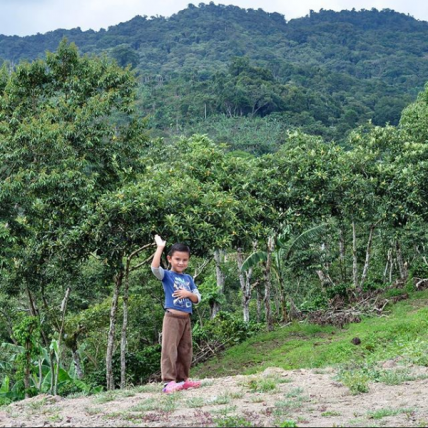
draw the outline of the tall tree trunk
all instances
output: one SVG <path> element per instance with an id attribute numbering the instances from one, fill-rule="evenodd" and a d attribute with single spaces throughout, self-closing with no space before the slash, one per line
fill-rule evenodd
<path id="1" fill-rule="evenodd" d="M 126 264 L 124 276 L 124 283 L 123 306 L 123 315 L 121 335 L 120 355 L 121 369 L 120 388 L 125 390 L 126 386 L 126 363 L 127 341 L 127 337 L 129 298 L 129 276 L 130 272 L 135 270 L 139 268 L 145 264 L 152 259 L 153 255 L 141 262 L 131 268 L 131 262 L 135 256 L 136 256 L 146 249 L 153 245 L 153 243 L 145 245 L 129 254 L 126 259 Z"/>
<path id="2" fill-rule="evenodd" d="M 32 349 L 33 345 L 30 338 L 33 334 L 34 328 L 34 324 L 30 324 L 27 328 L 29 328 L 28 335 L 25 339 L 25 343 L 22 344 L 25 349 L 25 359 L 24 376 L 24 380 L 25 398 L 29 398 L 31 373 L 32 357 Z"/>
<path id="3" fill-rule="evenodd" d="M 282 322 L 286 322 L 288 319 L 287 306 L 286 304 L 285 291 L 283 286 L 281 286 L 281 294 L 280 298 L 281 304 L 281 316 Z"/>
<path id="4" fill-rule="evenodd" d="M 61 305 L 61 313 L 62 313 L 60 329 L 58 339 L 58 350 L 56 354 L 56 367 L 53 392 L 53 395 L 57 395 L 58 382 L 59 374 L 61 359 L 61 344 L 64 327 L 65 321 L 65 317 L 69 296 L 72 288 L 68 287 Z"/>
<path id="5" fill-rule="evenodd" d="M 29 392 L 30 388 L 30 384 L 31 368 L 30 370 L 31 364 L 31 354 L 30 350 L 31 344 L 26 344 L 26 352 L 25 359 L 26 357 L 25 365 L 24 378 L 25 398 L 29 398 L 30 397 Z"/>
<path id="6" fill-rule="evenodd" d="M 263 299 L 261 291 L 259 286 L 257 286 L 256 289 L 257 303 L 256 307 L 257 311 L 257 322 L 260 323 L 261 321 L 262 305 Z"/>
<path id="7" fill-rule="evenodd" d="M 224 256 L 222 250 L 216 250 L 214 253 L 214 257 L 216 266 L 216 270 L 217 290 L 219 295 L 224 294 L 224 290 L 225 278 L 224 273 L 221 268 L 221 264 L 223 260 Z M 218 302 L 214 302 L 212 309 L 211 316 L 212 320 L 222 308 Z"/>
<path id="8" fill-rule="evenodd" d="M 80 380 L 82 379 L 84 375 L 83 370 L 81 364 L 80 358 L 77 347 L 76 349 L 72 349 L 72 358 L 76 374 L 77 378 Z"/>
<path id="9" fill-rule="evenodd" d="M 371 252 L 373 237 L 373 232 L 375 228 L 375 225 L 371 225 L 366 250 L 366 254 L 365 261 L 361 278 L 359 285 L 359 293 L 361 294 L 363 290 L 363 286 L 365 281 L 367 277 L 369 266 L 371 256 Z"/>
<path id="10" fill-rule="evenodd" d="M 43 364 L 42 358 L 39 357 L 38 363 L 39 373 L 38 381 L 37 385 L 37 389 L 40 391 L 42 386 L 44 378 L 43 375 L 43 367 L 42 362 Z"/>
<path id="11" fill-rule="evenodd" d="M 30 290 L 28 286 L 26 286 L 26 291 L 29 302 L 29 307 L 31 316 L 36 317 L 38 317 L 39 316 L 37 308 L 36 308 L 34 300 Z"/>
<path id="12" fill-rule="evenodd" d="M 315 271 L 319 279 L 321 284 L 321 288 L 323 292 L 324 294 L 325 292 L 325 287 L 328 286 L 334 286 L 334 283 L 329 274 L 324 272 L 324 271 L 320 269 Z"/>
<path id="13" fill-rule="evenodd" d="M 404 261 L 402 253 L 401 246 L 398 240 L 396 242 L 396 254 L 400 275 L 400 279 L 406 281 L 408 276 L 408 272 L 406 263 Z"/>
<path id="14" fill-rule="evenodd" d="M 121 373 L 120 388 L 125 390 L 126 386 L 126 361 L 127 339 L 128 311 L 129 291 L 129 269 L 130 259 L 128 258 L 126 267 L 125 276 L 124 286 L 123 301 L 123 318 L 121 336 L 121 353 L 120 351 L 121 359 Z"/>
<path id="15" fill-rule="evenodd" d="M 54 351 L 50 347 L 50 342 L 47 336 L 42 327 L 40 329 L 40 330 L 43 341 L 46 348 L 49 349 L 49 362 L 51 375 L 50 386 L 50 391 L 53 392 L 54 382 L 54 375 L 55 371 L 54 360 Z M 35 317 L 36 317 L 40 320 L 40 315 L 35 303 L 34 299 L 28 286 L 26 286 L 26 290 L 29 301 L 30 314 Z M 41 325 L 41 321 L 40 324 Z"/>
<path id="16" fill-rule="evenodd" d="M 115 284 L 110 313 L 110 325 L 108 335 L 108 340 L 106 356 L 106 376 L 107 390 L 114 390 L 115 386 L 114 382 L 113 365 L 113 359 L 114 345 L 117 315 L 119 295 L 122 284 L 123 278 L 123 270 L 115 275 Z"/>
<path id="17" fill-rule="evenodd" d="M 281 292 L 279 284 L 277 290 L 275 286 L 273 289 L 273 296 L 275 309 L 274 313 L 277 320 L 279 318 L 281 314 L 281 309 L 280 296 Z"/>
<path id="18" fill-rule="evenodd" d="M 392 267 L 392 248 L 388 249 L 387 260 L 385 268 L 383 275 L 383 282 L 385 283 L 387 279 L 388 271 L 390 267 L 390 264 Z"/>
<path id="19" fill-rule="evenodd" d="M 45 288 L 44 284 L 42 284 L 41 287 L 41 297 L 44 309 L 45 309 L 47 315 L 54 326 L 59 333 L 60 328 L 61 328 L 59 320 L 56 315 L 56 311 L 55 308 L 50 307 L 46 297 Z"/>
<path id="20" fill-rule="evenodd" d="M 73 365 L 75 370 L 76 376 L 79 380 L 83 378 L 84 373 L 80 359 L 80 356 L 78 350 L 78 338 L 80 334 L 84 329 L 80 324 L 77 329 L 71 333 L 72 332 L 68 332 L 67 336 L 67 340 L 65 341 L 65 345 L 71 350 L 72 356 Z"/>
<path id="21" fill-rule="evenodd" d="M 279 295 L 281 314 L 281 320 L 282 322 L 286 322 L 288 318 L 286 302 L 285 289 L 284 281 L 283 276 L 281 271 L 280 269 L 278 277 L 279 291 Z"/>
<path id="22" fill-rule="evenodd" d="M 237 248 L 237 261 L 242 295 L 242 299 L 243 319 L 245 323 L 248 323 L 250 319 L 249 309 L 249 305 L 251 297 L 251 285 L 250 283 L 252 275 L 252 267 L 248 271 L 242 272 L 242 267 L 244 260 L 243 251 L 242 253 L 242 248 Z"/>
<path id="23" fill-rule="evenodd" d="M 294 301 L 290 296 L 290 318 L 291 320 L 300 319 L 301 317 L 301 312 L 297 307 L 294 302 Z"/>
<path id="24" fill-rule="evenodd" d="M 353 247 L 353 283 L 355 290 L 359 290 L 358 277 L 358 264 L 357 251 L 357 247 L 356 226 L 354 220 L 352 223 Z"/>
<path id="25" fill-rule="evenodd" d="M 421 254 L 421 253 L 418 246 L 415 246 L 415 250 L 421 257 L 424 263 L 424 264 L 428 266 L 428 262 L 426 257 Z M 423 246 L 423 251 L 425 251 L 425 247 L 423 245 L 422 248 Z"/>
<path id="26" fill-rule="evenodd" d="M 271 289 L 271 272 L 272 254 L 274 247 L 274 238 L 269 236 L 268 240 L 267 251 L 267 259 L 264 265 L 264 275 L 265 289 L 264 296 L 265 312 L 267 327 L 268 332 L 273 330 L 273 321 L 272 317 L 270 301 Z"/>
<path id="27" fill-rule="evenodd" d="M 392 279 L 394 268 L 395 262 L 393 257 L 391 260 L 389 275 L 389 282 L 392 283 Z"/>
<path id="28" fill-rule="evenodd" d="M 345 235 L 343 227 L 339 227 L 339 259 L 341 275 L 341 279 L 344 284 L 347 280 L 346 263 L 345 257 L 346 259 L 346 250 Z"/>

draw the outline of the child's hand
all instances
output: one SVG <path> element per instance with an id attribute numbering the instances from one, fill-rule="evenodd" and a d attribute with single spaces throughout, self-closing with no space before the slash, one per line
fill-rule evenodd
<path id="1" fill-rule="evenodd" d="M 166 245 L 166 241 L 162 240 L 162 239 L 159 235 L 155 235 L 155 242 L 158 247 L 164 248 Z"/>
<path id="2" fill-rule="evenodd" d="M 192 294 L 190 291 L 183 289 L 178 289 L 180 290 L 176 290 L 173 294 L 173 297 L 182 299 L 187 298 Z"/>

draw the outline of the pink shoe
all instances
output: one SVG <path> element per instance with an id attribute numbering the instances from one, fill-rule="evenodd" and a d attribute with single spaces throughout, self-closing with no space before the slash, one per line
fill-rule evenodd
<path id="1" fill-rule="evenodd" d="M 167 394 L 182 390 L 184 386 L 184 384 L 177 383 L 174 381 L 170 381 L 163 389 L 162 391 Z"/>
<path id="2" fill-rule="evenodd" d="M 189 379 L 187 380 L 186 380 L 182 386 L 183 389 L 195 388 L 199 388 L 201 386 L 201 382 L 199 381 L 192 381 Z"/>

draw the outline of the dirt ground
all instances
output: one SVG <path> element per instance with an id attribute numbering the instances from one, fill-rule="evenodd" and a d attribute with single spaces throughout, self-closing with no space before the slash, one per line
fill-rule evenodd
<path id="1" fill-rule="evenodd" d="M 117 427 L 130 426 L 153 427 L 219 427 L 250 426 L 349 427 L 381 426 L 390 427 L 428 427 L 428 367 L 409 367 L 414 380 L 391 386 L 383 383 L 369 383 L 369 392 L 353 395 L 348 387 L 339 382 L 333 369 L 285 371 L 277 368 L 270 368 L 257 375 L 204 379 L 200 388 L 177 392 L 169 395 L 162 393 L 160 384 L 152 384 L 123 391 L 105 392 L 94 396 L 71 398 L 64 398 L 49 396 L 38 396 L 0 408 L 0 427 Z M 385 362 L 384 367 L 394 370 L 395 362 Z"/>

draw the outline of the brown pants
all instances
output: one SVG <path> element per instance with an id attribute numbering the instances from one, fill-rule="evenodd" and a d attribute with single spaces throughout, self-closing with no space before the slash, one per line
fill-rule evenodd
<path id="1" fill-rule="evenodd" d="M 189 377 L 192 358 L 192 336 L 190 316 L 181 316 L 166 312 L 163 320 L 162 341 L 161 366 L 162 380 L 166 382 L 174 381 L 178 382 L 187 380 Z"/>

